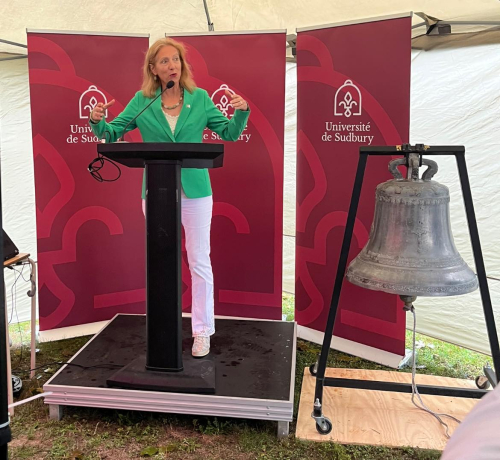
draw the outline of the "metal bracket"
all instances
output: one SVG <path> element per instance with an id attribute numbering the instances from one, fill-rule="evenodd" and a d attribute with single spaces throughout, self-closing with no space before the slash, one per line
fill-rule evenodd
<path id="1" fill-rule="evenodd" d="M 312 413 L 311 412 L 311 416 L 316 422 L 317 423 L 323 427 L 326 423 L 324 415 L 322 413 L 322 406 L 319 400 L 319 398 L 317 398 L 314 404 L 314 409 Z"/>

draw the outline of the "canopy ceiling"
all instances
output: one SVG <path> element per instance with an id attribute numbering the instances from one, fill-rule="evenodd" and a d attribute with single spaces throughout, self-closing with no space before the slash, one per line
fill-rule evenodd
<path id="1" fill-rule="evenodd" d="M 288 29 L 288 33 L 294 33 L 297 28 L 348 21 L 415 11 L 423 11 L 429 16 L 443 20 L 475 21 L 479 20 L 500 21 L 500 2 L 496 0 L 442 0 L 438 2 L 429 0 L 387 0 L 374 2 L 370 0 L 338 0 L 331 2 L 319 0 L 217 0 L 206 0 L 211 20 L 216 31 Z M 63 3 L 56 1 L 18 0 L 13 8 L 4 9 L 0 18 L 0 39 L 26 44 L 26 28 L 63 30 L 150 33 L 152 38 L 158 38 L 168 33 L 209 31 L 203 0 L 172 1 L 144 0 L 140 2 L 124 2 L 120 0 L 109 0 L 105 2 L 85 2 L 81 0 Z M 0 43 L 0 51 L 12 52 L 5 43 Z M 424 21 L 414 14 L 413 23 L 418 24 Z"/>

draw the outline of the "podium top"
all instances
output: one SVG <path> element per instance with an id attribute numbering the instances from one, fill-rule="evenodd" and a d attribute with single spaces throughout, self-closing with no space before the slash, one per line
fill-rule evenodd
<path id="1" fill-rule="evenodd" d="M 172 143 L 168 142 L 160 143 L 137 143 L 119 142 L 117 143 L 103 143 L 97 145 L 97 151 L 104 156 L 114 161 L 129 167 L 144 167 L 146 163 L 150 163 L 170 161 L 179 161 L 182 168 L 213 168 L 222 167 L 223 163 L 224 144 L 184 143 Z"/>

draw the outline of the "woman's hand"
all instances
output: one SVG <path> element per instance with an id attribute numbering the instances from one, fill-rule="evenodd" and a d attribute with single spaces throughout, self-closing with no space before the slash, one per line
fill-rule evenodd
<path id="1" fill-rule="evenodd" d="M 112 106 L 115 102 L 114 98 L 113 100 L 112 100 L 106 104 L 100 103 L 98 103 L 96 107 L 91 111 L 90 116 L 91 121 L 98 123 L 104 118 L 104 116 L 106 109 Z"/>
<path id="2" fill-rule="evenodd" d="M 247 111 L 248 109 L 248 103 L 240 96 L 227 90 L 225 90 L 225 94 L 230 98 L 230 103 L 234 109 L 238 110 Z"/>

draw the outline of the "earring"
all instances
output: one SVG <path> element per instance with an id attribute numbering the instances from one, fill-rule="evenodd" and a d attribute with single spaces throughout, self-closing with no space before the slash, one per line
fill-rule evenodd
<path id="1" fill-rule="evenodd" d="M 157 75 L 154 75 L 154 80 L 157 81 Z"/>

